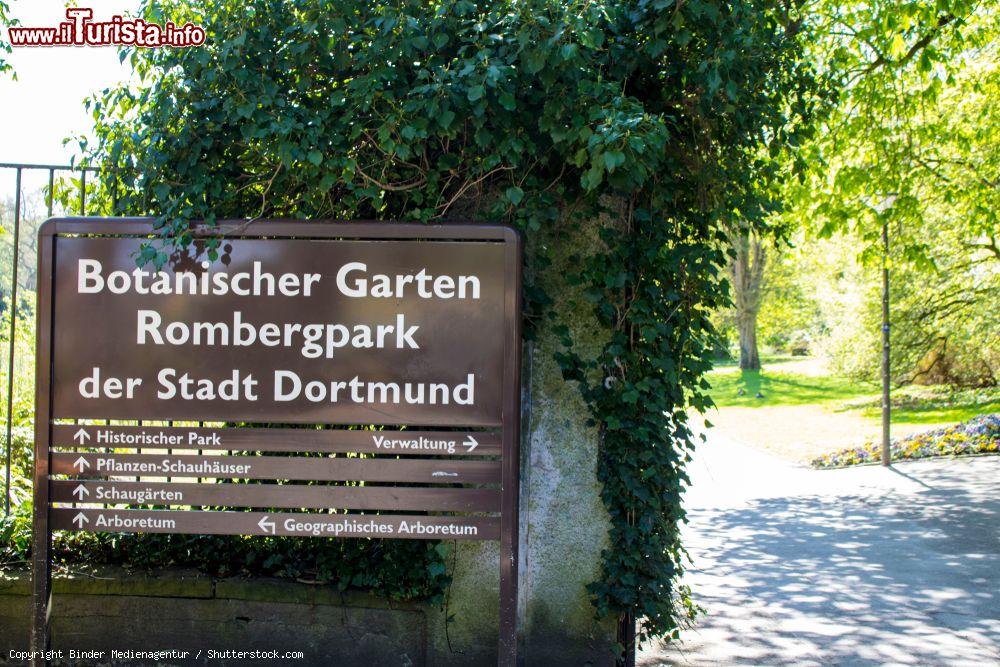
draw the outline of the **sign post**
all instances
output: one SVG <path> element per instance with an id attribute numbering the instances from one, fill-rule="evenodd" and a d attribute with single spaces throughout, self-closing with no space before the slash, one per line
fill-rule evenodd
<path id="1" fill-rule="evenodd" d="M 149 219 L 78 219 L 49 220 L 40 231 L 35 456 L 32 650 L 48 648 L 51 605 L 51 530 L 362 538 L 496 540 L 500 541 L 499 664 L 516 664 L 521 243 L 515 231 L 503 226 L 293 222 L 223 223 L 212 229 L 195 228 L 196 235 L 222 238 L 216 260 L 197 249 L 177 253 L 161 268 L 136 265 L 139 249 L 155 237 Z M 305 480 L 316 484 L 280 484 L 276 480 Z"/>

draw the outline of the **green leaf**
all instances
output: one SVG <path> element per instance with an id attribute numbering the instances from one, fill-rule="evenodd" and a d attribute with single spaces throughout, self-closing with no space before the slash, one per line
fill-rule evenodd
<path id="1" fill-rule="evenodd" d="M 907 45 L 903 35 L 897 33 L 893 37 L 891 42 L 889 51 L 891 56 L 894 58 L 898 58 L 907 52 Z"/>
<path id="2" fill-rule="evenodd" d="M 606 168 L 609 173 L 614 171 L 618 167 L 625 163 L 625 154 L 620 151 L 608 151 L 603 154 L 604 161 Z"/>
<path id="3" fill-rule="evenodd" d="M 587 190 L 594 190 L 602 183 L 604 176 L 604 170 L 602 162 L 595 161 L 587 172 L 584 173 L 582 180 L 583 187 Z"/>
<path id="4" fill-rule="evenodd" d="M 545 66 L 546 58 L 544 52 L 539 49 L 532 49 L 524 54 L 525 70 L 530 74 L 536 74 L 542 70 Z"/>
<path id="5" fill-rule="evenodd" d="M 439 113 L 437 117 L 437 121 L 442 128 L 446 129 L 450 128 L 455 118 L 455 112 L 450 110 L 446 110 Z"/>

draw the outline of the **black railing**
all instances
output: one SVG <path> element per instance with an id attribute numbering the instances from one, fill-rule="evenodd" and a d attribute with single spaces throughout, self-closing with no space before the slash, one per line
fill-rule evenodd
<path id="1" fill-rule="evenodd" d="M 93 167 L 65 165 L 32 164 L 22 163 L 0 163 L 0 174 L 13 170 L 15 175 L 15 187 L 12 234 L 12 259 L 8 310 L 10 315 L 7 368 L 8 380 L 6 390 L 6 404 L 4 510 L 5 516 L 11 513 L 11 500 L 13 435 L 13 405 L 16 380 L 15 373 L 16 324 L 18 309 L 18 274 L 21 257 L 20 251 L 22 214 L 22 177 L 25 171 L 40 171 L 48 173 L 46 193 L 46 217 L 52 217 L 57 173 L 66 172 L 79 175 L 79 191 L 78 206 L 64 212 L 68 214 L 87 215 L 87 173 L 99 171 Z M 37 262 L 37 258 L 30 258 L 31 263 Z"/>

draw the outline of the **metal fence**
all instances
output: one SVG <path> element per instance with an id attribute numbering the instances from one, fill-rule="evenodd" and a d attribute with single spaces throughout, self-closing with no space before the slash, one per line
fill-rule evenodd
<path id="1" fill-rule="evenodd" d="M 24 259 L 21 254 L 24 189 L 24 176 L 38 173 L 43 177 L 47 174 L 47 185 L 43 180 L 39 188 L 45 195 L 46 217 L 52 217 L 54 210 L 56 177 L 67 173 L 78 179 L 78 199 L 75 207 L 72 202 L 60 212 L 67 215 L 87 215 L 87 174 L 96 172 L 97 168 L 66 165 L 33 164 L 21 163 L 0 163 L 0 178 L 6 180 L 12 172 L 14 179 L 13 223 L 11 229 L 5 231 L 12 235 L 12 257 L 10 282 L 5 296 L 6 306 L 10 314 L 7 365 L 6 409 L 5 414 L 5 444 L 4 514 L 9 516 L 11 509 L 12 459 L 13 445 L 13 409 L 14 393 L 17 380 L 15 373 L 15 349 L 16 345 L 19 287 L 18 275 L 19 265 Z M 37 262 L 37 257 L 31 257 L 27 260 L 33 265 Z"/>

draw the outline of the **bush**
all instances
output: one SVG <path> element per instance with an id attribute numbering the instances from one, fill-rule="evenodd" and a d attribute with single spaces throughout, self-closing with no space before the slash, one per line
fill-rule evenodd
<path id="1" fill-rule="evenodd" d="M 329 584 L 343 591 L 349 588 L 370 590 L 374 594 L 392 600 L 427 600 L 433 603 L 443 602 L 443 593 L 450 579 L 446 572 L 445 560 L 452 548 L 450 543 L 402 540 L 393 541 L 391 549 L 384 548 L 388 541 L 377 540 L 190 535 L 69 532 L 58 532 L 53 535 L 52 556 L 55 567 L 92 566 L 102 564 L 144 569 L 179 565 L 196 568 L 212 576 L 271 576 Z M 22 567 L 31 561 L 31 502 L 24 502 L 15 507 L 11 515 L 0 520 L 0 568 Z M 414 563 L 428 565 L 414 568 Z"/>
<path id="2" fill-rule="evenodd" d="M 15 341 L 14 391 L 12 413 L 14 427 L 27 426 L 33 423 L 34 413 L 35 365 L 35 345 L 34 328 L 35 322 L 34 293 L 24 294 L 17 312 Z M 4 301 L 2 318 L 0 316 L 0 367 L 0 400 L 6 399 L 9 384 L 7 351 L 10 338 L 10 310 Z M 6 413 L 0 425 L 5 428 Z M 6 404 L 1 409 L 6 412 Z"/>
<path id="3" fill-rule="evenodd" d="M 994 386 L 1000 379 L 1000 310 L 993 306 L 1000 297 L 1000 271 L 969 260 L 967 249 L 956 245 L 945 237 L 935 248 L 937 262 L 931 265 L 894 260 L 890 275 L 891 363 L 893 384 L 946 384 L 962 387 Z M 874 382 L 880 375 L 882 350 L 881 343 L 882 316 L 880 267 L 861 263 L 851 248 L 843 246 L 843 239 L 820 241 L 817 248 L 833 248 L 827 257 L 826 280 L 822 310 L 826 329 L 817 346 L 836 374 Z"/>
<path id="4" fill-rule="evenodd" d="M 723 303 L 721 227 L 736 212 L 758 222 L 777 206 L 770 183 L 779 177 L 778 155 L 798 145 L 814 104 L 812 75 L 802 58 L 800 21 L 771 0 L 724 2 L 617 1 L 377 2 L 354 0 L 168 0 L 148 3 L 156 19 L 197 22 L 209 33 L 200 49 L 137 49 L 130 54 L 144 85 L 142 92 L 114 88 L 95 102 L 98 144 L 90 158 L 105 169 L 93 201 L 96 210 L 156 215 L 164 238 L 143 248 L 139 261 L 161 262 L 174 250 L 194 244 L 189 221 L 247 217 L 400 220 L 437 223 L 463 219 L 505 221 L 529 235 L 528 283 L 552 259 L 548 248 L 579 231 L 578 221 L 600 219 L 606 223 L 590 258 L 573 258 L 565 279 L 584 293 L 606 335 L 596 352 L 579 345 L 567 322 L 559 323 L 566 349 L 557 356 L 566 378 L 577 383 L 602 436 L 597 472 L 612 531 L 599 579 L 590 588 L 598 615 L 635 614 L 642 634 L 672 635 L 690 610 L 685 590 L 675 585 L 686 561 L 679 532 L 685 463 L 694 441 L 687 413 L 710 405 L 705 381 L 713 331 L 705 314 Z M 526 286 L 527 333 L 551 324 L 549 305 L 563 295 Z M 414 568 L 438 568 L 399 548 Z M 214 259 L 220 239 L 207 237 L 204 251 Z"/>

